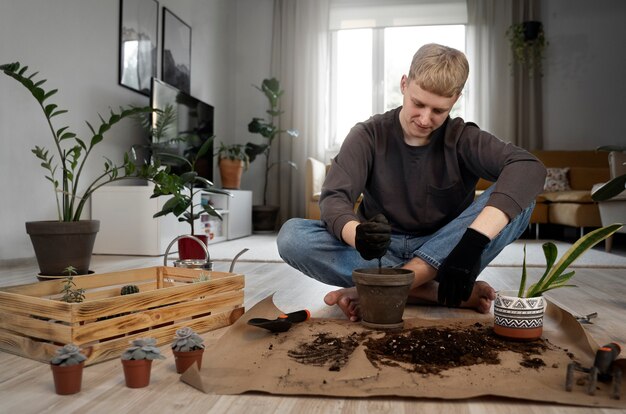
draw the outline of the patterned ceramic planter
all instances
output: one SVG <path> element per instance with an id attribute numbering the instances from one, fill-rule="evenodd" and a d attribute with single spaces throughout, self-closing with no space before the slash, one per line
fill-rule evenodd
<path id="1" fill-rule="evenodd" d="M 524 340 L 534 340 L 541 337 L 543 328 L 543 319 L 545 307 L 545 301 L 544 297 L 521 298 L 517 296 L 517 291 L 502 291 L 497 293 L 494 305 L 494 331 L 497 335 L 511 339 Z"/>

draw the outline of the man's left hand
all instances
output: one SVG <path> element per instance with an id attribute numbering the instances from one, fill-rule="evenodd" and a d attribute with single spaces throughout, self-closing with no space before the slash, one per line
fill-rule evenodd
<path id="1" fill-rule="evenodd" d="M 467 301 L 470 297 L 473 289 L 474 283 L 480 271 L 480 260 L 483 250 L 490 241 L 488 237 L 477 231 L 471 228 L 468 228 L 456 246 L 447 257 L 439 268 L 438 273 L 439 286 L 438 291 L 438 303 L 451 307 L 458 307 L 462 301 Z"/>

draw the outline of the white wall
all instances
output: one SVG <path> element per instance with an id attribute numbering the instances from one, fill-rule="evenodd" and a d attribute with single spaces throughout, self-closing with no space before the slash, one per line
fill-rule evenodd
<path id="1" fill-rule="evenodd" d="M 626 2 L 619 0 L 550 0 L 541 2 L 541 12 L 547 39 L 549 43 L 544 70 L 543 88 L 544 110 L 544 149 L 592 149 L 600 145 L 617 144 L 626 145 L 626 135 L 622 123 L 626 106 L 626 26 L 623 21 L 626 16 Z"/>
<path id="2" fill-rule="evenodd" d="M 48 79 L 45 87 L 60 89 L 53 101 L 70 112 L 57 118 L 56 128 L 67 125 L 80 136 L 87 137 L 85 119 L 98 126 L 98 113 L 107 114 L 110 108 L 116 109 L 121 105 L 149 105 L 149 98 L 118 85 L 119 0 L 0 0 L 0 63 L 18 61 L 41 73 L 38 77 Z M 35 100 L 23 86 L 4 74 L 0 74 L 0 193 L 0 260 L 33 257 L 34 253 L 24 227 L 24 221 L 56 219 L 56 208 L 51 186 L 44 178 L 44 171 L 29 150 L 36 145 L 52 148 L 53 140 L 44 118 Z M 234 66 L 236 29 L 236 3 L 229 0 L 160 0 L 160 7 L 167 7 L 192 27 L 192 49 L 191 94 L 215 106 L 215 130 L 217 137 L 233 137 L 235 102 L 232 86 L 236 84 Z M 105 139 L 91 156 L 91 162 L 81 181 L 86 182 L 102 171 L 103 155 L 119 162 L 123 153 L 133 144 L 141 141 L 141 132 L 134 122 L 129 120 L 117 125 L 105 135 Z M 85 211 L 82 218 L 89 218 L 89 212 Z"/>

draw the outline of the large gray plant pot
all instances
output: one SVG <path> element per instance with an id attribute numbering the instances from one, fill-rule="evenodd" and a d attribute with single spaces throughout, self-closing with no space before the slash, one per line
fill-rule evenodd
<path id="1" fill-rule="evenodd" d="M 67 275 L 65 269 L 69 266 L 73 266 L 76 270 L 78 275 L 88 274 L 94 243 L 100 224 L 99 220 L 84 220 L 75 222 L 45 221 L 26 222 L 26 230 L 30 237 L 34 248 L 41 274 L 50 276 Z"/>

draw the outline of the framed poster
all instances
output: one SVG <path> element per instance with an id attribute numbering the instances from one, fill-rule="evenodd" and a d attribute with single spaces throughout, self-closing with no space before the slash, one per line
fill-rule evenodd
<path id="1" fill-rule="evenodd" d="M 119 50 L 120 54 L 119 69 L 119 83 L 123 86 L 149 96 L 151 85 L 151 78 L 157 75 L 158 14 L 159 4 L 157 0 L 120 0 L 120 41 Z"/>
<path id="2" fill-rule="evenodd" d="M 190 93 L 190 74 L 191 52 L 191 27 L 185 23 L 165 7 L 163 10 L 163 31 L 162 54 L 162 79 L 167 83 L 177 88 L 186 93 Z"/>

